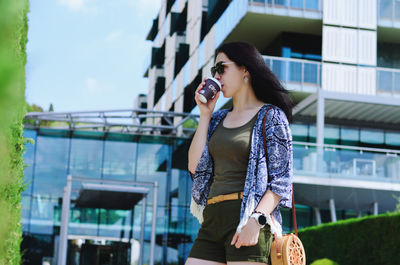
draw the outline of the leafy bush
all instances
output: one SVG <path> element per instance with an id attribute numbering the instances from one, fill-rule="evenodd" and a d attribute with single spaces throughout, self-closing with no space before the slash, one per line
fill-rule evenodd
<path id="1" fill-rule="evenodd" d="M 394 264 L 400 260 L 400 253 L 399 249 L 400 243 L 400 237 L 397 232 L 400 231 L 400 213 L 389 213 L 376 216 L 368 216 L 361 218 L 356 218 L 339 221 L 335 223 L 329 223 L 303 229 L 299 231 L 299 236 L 305 248 L 308 263 L 323 258 L 328 258 L 337 262 L 341 265 L 352 265 L 377 264 L 381 265 Z"/>
<path id="2" fill-rule="evenodd" d="M 27 22 L 28 0 L 6 0 L 0 2 L 0 26 L 1 30 L 0 39 L 0 214 L 0 264 L 20 264 L 21 257 L 20 252 L 20 245 L 22 237 L 21 228 L 21 219 L 20 215 L 21 209 L 20 194 L 21 196 L 24 170 L 24 163 L 22 156 L 24 147 L 23 130 L 22 120 L 25 114 L 25 72 L 26 54 L 25 49 L 27 41 Z"/>

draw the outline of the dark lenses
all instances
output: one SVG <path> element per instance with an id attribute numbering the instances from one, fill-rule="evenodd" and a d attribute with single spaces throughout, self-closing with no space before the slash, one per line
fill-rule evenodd
<path id="1" fill-rule="evenodd" d="M 211 73 L 213 77 L 214 77 L 217 72 L 220 76 L 221 75 L 224 73 L 224 64 L 223 66 L 222 62 L 218 62 L 215 66 L 211 67 Z"/>

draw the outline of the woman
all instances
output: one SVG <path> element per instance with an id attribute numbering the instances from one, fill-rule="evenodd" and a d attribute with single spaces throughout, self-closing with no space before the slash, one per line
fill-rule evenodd
<path id="1" fill-rule="evenodd" d="M 276 77 L 267 67 L 261 55 L 254 46 L 241 42 L 223 44 L 218 50 L 212 75 L 222 83 L 222 88 L 213 99 L 204 104 L 198 99 L 198 92 L 205 84 L 205 79 L 196 90 L 195 100 L 200 110 L 200 120 L 188 153 L 188 168 L 193 181 L 191 211 L 202 224 L 185 265 L 260 264 L 269 264 L 270 246 L 272 242 L 272 232 L 278 232 L 282 221 L 279 207 L 291 208 L 292 170 L 292 139 L 288 121 L 291 117 L 292 104 L 287 92 Z M 212 112 L 222 90 L 224 97 L 233 97 L 233 108 Z M 265 129 L 267 142 L 267 164 L 263 144 L 263 119 L 267 112 Z M 279 224 L 279 228 L 271 227 L 271 214 Z"/>

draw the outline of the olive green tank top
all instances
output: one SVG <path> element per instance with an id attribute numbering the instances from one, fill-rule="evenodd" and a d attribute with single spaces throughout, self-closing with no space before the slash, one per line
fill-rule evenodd
<path id="1" fill-rule="evenodd" d="M 213 182 L 210 188 L 209 198 L 223 194 L 228 194 L 243 191 L 247 172 L 248 162 L 250 151 L 250 143 L 252 130 L 257 118 L 258 112 L 252 119 L 242 126 L 233 128 L 227 128 L 223 126 L 223 119 L 217 126 L 209 141 L 209 151 L 214 163 L 214 171 Z"/>

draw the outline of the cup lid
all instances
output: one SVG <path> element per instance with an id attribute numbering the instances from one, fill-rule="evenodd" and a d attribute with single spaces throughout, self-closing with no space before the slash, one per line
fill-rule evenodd
<path id="1" fill-rule="evenodd" d="M 211 79 L 212 80 L 216 83 L 217 83 L 217 84 L 221 90 L 221 83 L 216 79 L 212 77 L 208 77 L 207 79 Z"/>

